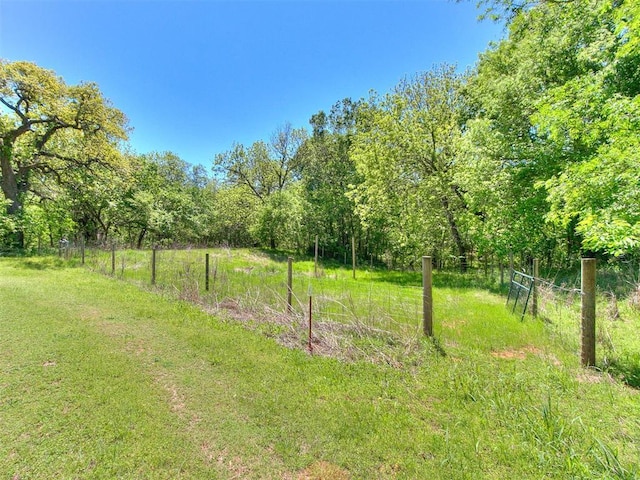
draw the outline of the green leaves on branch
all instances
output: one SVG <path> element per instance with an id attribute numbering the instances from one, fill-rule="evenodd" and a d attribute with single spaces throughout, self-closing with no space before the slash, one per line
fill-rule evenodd
<path id="1" fill-rule="evenodd" d="M 4 197 L 8 202 L 7 215 L 19 219 L 23 214 L 25 203 L 31 198 L 39 198 L 43 201 L 52 201 L 51 194 L 60 194 L 54 186 L 66 188 L 72 186 L 77 179 L 77 170 L 84 170 L 91 173 L 101 169 L 113 169 L 121 166 L 120 143 L 127 139 L 127 121 L 123 113 L 113 107 L 103 96 L 96 85 L 92 83 L 69 86 L 52 72 L 29 62 L 14 62 L 0 61 L 0 148 L 1 184 Z M 18 224 L 14 237 L 6 240 L 19 248 L 24 248 L 25 225 Z"/>
<path id="2" fill-rule="evenodd" d="M 639 126 L 638 95 L 640 91 L 640 55 L 630 45 L 638 45 L 638 15 L 640 8 L 635 2 L 576 0 L 569 2 L 531 2 L 521 9 L 511 2 L 489 2 L 512 13 L 508 18 L 509 36 L 483 55 L 467 90 L 477 118 L 467 129 L 475 139 L 468 153 L 478 156 L 480 164 L 491 165 L 486 172 L 497 179 L 495 187 L 500 188 L 512 204 L 495 212 L 512 231 L 510 244 L 518 245 L 518 239 L 527 239 L 531 253 L 549 248 L 549 241 L 572 244 L 572 239 L 580 238 L 579 250 L 615 255 L 639 253 L 637 240 L 638 204 L 638 142 Z M 476 206 L 475 195 L 470 195 L 470 204 Z"/>
<path id="3" fill-rule="evenodd" d="M 459 185 L 455 182 L 454 173 L 459 161 L 459 147 L 466 107 L 462 94 L 463 78 L 450 66 L 443 66 L 401 81 L 393 92 L 380 99 L 374 96 L 361 108 L 357 132 L 353 138 L 351 154 L 363 182 L 351 192 L 358 213 L 365 227 L 382 229 L 387 231 L 393 255 L 411 261 L 428 251 L 441 254 L 447 251 L 465 259 L 468 248 L 468 240 L 460 226 L 466 211 L 466 203 Z"/>

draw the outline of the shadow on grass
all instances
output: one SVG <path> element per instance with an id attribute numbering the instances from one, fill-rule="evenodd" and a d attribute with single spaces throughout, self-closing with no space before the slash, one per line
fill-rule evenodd
<path id="1" fill-rule="evenodd" d="M 509 280 L 506 274 L 502 284 L 497 276 L 485 275 L 478 269 L 473 269 L 461 274 L 458 270 L 434 270 L 432 280 L 434 288 L 440 288 L 467 289 L 465 290 L 478 289 L 487 290 L 494 293 L 507 295 L 509 285 Z M 422 270 L 390 270 L 382 266 L 359 265 L 357 273 L 367 272 L 367 281 L 371 281 L 391 284 L 403 287 L 422 287 Z M 283 263 L 287 261 L 288 257 L 292 257 L 294 262 L 305 261 L 313 262 L 313 258 L 305 254 L 296 254 L 286 251 L 266 249 L 262 248 L 257 250 L 275 262 Z M 325 258 L 319 261 L 322 268 L 329 269 L 342 269 L 351 271 L 351 267 L 338 260 Z"/>
<path id="2" fill-rule="evenodd" d="M 630 387 L 636 389 L 640 389 L 640 354 L 628 354 L 618 358 L 610 360 L 604 369 L 604 370 Z"/>
<path id="3" fill-rule="evenodd" d="M 296 261 L 301 261 L 308 260 L 308 257 L 302 255 L 298 255 L 291 252 L 280 250 L 275 250 L 264 248 L 259 248 L 256 250 L 265 255 L 275 262 L 282 263 L 287 262 L 288 257 L 292 257 Z"/>
<path id="4" fill-rule="evenodd" d="M 67 260 L 63 258 L 52 256 L 46 257 L 15 257 L 11 258 L 13 267 L 29 270 L 36 270 L 40 271 L 47 270 L 59 270 L 77 266 L 78 262 L 74 260 Z"/>
<path id="5" fill-rule="evenodd" d="M 439 355 L 444 358 L 448 356 L 439 338 L 434 336 L 430 338 L 431 342 L 434 349 L 437 353 Z"/>
<path id="6" fill-rule="evenodd" d="M 501 285 L 499 279 L 489 276 L 484 276 L 481 272 L 473 271 L 465 273 L 461 273 L 457 271 L 439 270 L 434 270 L 432 277 L 432 285 L 436 288 L 447 288 L 461 290 L 472 290 L 476 289 L 487 290 L 493 293 L 506 294 L 508 291 L 508 279 Z M 415 271 L 391 271 L 380 269 L 378 275 L 374 275 L 372 279 L 375 281 L 390 283 L 401 286 L 407 286 L 422 287 L 422 273 Z"/>

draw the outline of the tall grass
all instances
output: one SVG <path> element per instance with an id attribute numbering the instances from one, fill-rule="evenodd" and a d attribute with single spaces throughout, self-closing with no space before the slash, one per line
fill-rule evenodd
<path id="1" fill-rule="evenodd" d="M 214 310 L 250 320 L 271 318 L 279 320 L 279 325 L 271 330 L 262 323 L 260 328 L 273 335 L 284 335 L 295 344 L 302 345 L 311 296 L 313 317 L 319 333 L 324 327 L 325 341 L 335 344 L 330 350 L 335 353 L 337 342 L 329 338 L 329 332 L 349 330 L 361 341 L 400 342 L 410 351 L 419 337 L 422 312 L 421 272 L 403 272 L 372 268 L 359 269 L 354 280 L 350 268 L 335 263 L 320 264 L 319 269 L 308 258 L 296 258 L 294 264 L 293 289 L 293 315 L 283 316 L 286 310 L 286 255 L 262 251 L 221 249 L 211 250 L 157 250 L 156 288 L 179 298 L 194 301 Z M 489 320 L 504 298 L 489 292 L 505 292 L 508 287 L 498 281 L 499 272 L 493 270 L 493 276 L 479 272 L 465 274 L 446 272 L 435 272 L 433 280 L 434 288 L 435 332 L 441 346 L 447 342 L 463 346 L 469 337 L 456 335 L 460 329 L 477 330 L 477 335 L 498 345 L 516 340 L 508 330 Z M 629 301 L 618 306 L 615 295 L 605 295 L 601 290 L 598 306 L 598 341 L 599 365 L 620 376 L 631 385 L 640 385 L 640 374 L 637 351 L 640 345 L 634 334 L 640 326 L 640 316 Z M 539 312 L 548 332 L 573 355 L 578 355 L 580 347 L 580 294 L 576 287 L 576 279 L 566 272 L 539 287 Z M 115 277 L 148 287 L 151 279 L 151 255 L 149 251 L 121 250 L 116 253 Z M 90 250 L 87 255 L 87 266 L 106 274 L 111 274 L 111 251 Z M 209 291 L 205 291 L 205 252 L 210 254 Z M 604 274 L 607 284 L 611 283 L 611 275 Z M 552 282 L 559 283 L 561 288 L 554 287 Z"/>
<path id="2" fill-rule="evenodd" d="M 440 286 L 436 290 L 437 343 L 418 338 L 419 351 L 391 362 L 341 361 L 279 346 L 273 340 L 240 327 L 237 322 L 212 317 L 189 303 L 175 300 L 174 283 L 149 292 L 122 281 L 92 274 L 60 259 L 0 260 L 0 470 L 9 478 L 263 478 L 445 479 L 637 478 L 640 449 L 640 408 L 636 392 L 599 374 L 579 368 L 578 359 L 549 337 L 545 324 L 509 314 L 502 298 L 479 290 Z M 396 284 L 379 272 L 359 272 L 357 281 L 374 290 L 379 283 L 392 290 Z M 366 341 L 379 346 L 394 336 L 354 337 L 355 347 L 366 349 Z M 149 278 L 133 280 L 148 287 Z M 236 259 L 240 269 L 246 259 Z"/>

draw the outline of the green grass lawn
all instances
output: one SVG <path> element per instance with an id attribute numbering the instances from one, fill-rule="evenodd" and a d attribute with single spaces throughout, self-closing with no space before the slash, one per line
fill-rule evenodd
<path id="1" fill-rule="evenodd" d="M 640 449 L 640 399 L 637 391 L 594 371 L 581 369 L 576 352 L 536 320 L 522 322 L 504 308 L 504 298 L 479 290 L 441 286 L 433 293 L 437 342 L 419 338 L 408 361 L 390 364 L 363 359 L 346 361 L 287 348 L 238 322 L 205 314 L 202 309 L 115 278 L 104 277 L 53 258 L 0 260 L 0 476 L 11 479 L 92 478 L 279 478 L 292 479 L 457 478 L 637 478 Z M 374 278 L 362 283 L 365 297 L 378 298 L 378 292 L 412 287 Z M 353 313 L 365 318 L 369 309 Z M 325 280 L 335 274 L 326 269 Z"/>

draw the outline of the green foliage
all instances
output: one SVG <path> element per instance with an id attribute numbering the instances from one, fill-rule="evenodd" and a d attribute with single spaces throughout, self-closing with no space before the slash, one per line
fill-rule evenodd
<path id="1" fill-rule="evenodd" d="M 311 117 L 310 123 L 313 129 L 313 137 L 307 142 L 305 166 L 302 182 L 304 187 L 302 194 L 307 205 L 304 222 L 311 236 L 319 235 L 319 241 L 325 250 L 325 255 L 342 258 L 343 254 L 351 250 L 351 236 L 362 238 L 359 220 L 356 216 L 354 203 L 347 193 L 362 181 L 349 152 L 356 129 L 356 119 L 361 103 L 347 98 L 333 105 L 328 115 L 321 111 Z M 374 238 L 370 238 L 365 248 L 377 253 L 379 246 Z"/>
<path id="2" fill-rule="evenodd" d="M 468 249 L 468 241 L 461 228 L 461 218 L 466 214 L 466 204 L 453 175 L 459 161 L 459 145 L 466 106 L 462 95 L 463 78 L 456 74 L 453 67 L 444 66 L 402 81 L 393 92 L 380 99 L 373 97 L 360 110 L 358 129 L 354 137 L 350 152 L 363 181 L 351 193 L 359 215 L 366 228 L 380 228 L 386 231 L 392 255 L 404 262 L 413 260 L 428 252 L 446 254 L 450 252 L 464 258 Z"/>
<path id="3" fill-rule="evenodd" d="M 242 246 L 252 245 L 256 242 L 249 229 L 255 222 L 254 217 L 259 201 L 248 191 L 246 186 L 232 186 L 217 187 L 213 193 L 213 198 L 209 206 L 212 210 L 213 216 L 208 231 L 209 238 L 217 245 Z"/>
<path id="4" fill-rule="evenodd" d="M 134 155 L 122 153 L 127 131 L 126 118 L 105 99 L 94 83 L 69 86 L 54 73 L 27 62 L 0 62 L 0 140 L 1 181 L 6 208 L 0 220 L 0 236 L 5 247 L 33 247 L 38 239 L 47 238 L 51 245 L 61 236 L 83 236 L 91 242 L 104 243 L 114 240 L 138 247 L 151 244 L 206 243 L 267 246 L 309 252 L 317 235 L 326 255 L 341 259 L 350 253 L 353 236 L 359 258 L 395 266 L 414 266 L 419 257 L 430 252 L 440 266 L 448 262 L 492 256 L 505 262 L 510 252 L 560 263 L 586 253 L 604 256 L 640 256 L 640 189 L 638 167 L 640 119 L 640 9 L 635 2 L 607 0 L 538 1 L 482 0 L 486 15 L 505 22 L 506 37 L 486 48 L 474 70 L 462 75 L 449 65 L 407 77 L 390 92 L 357 101 L 345 99 L 311 117 L 311 135 L 286 123 L 267 140 L 237 146 L 215 156 L 211 180 L 201 166 L 193 167 L 169 152 Z"/>
<path id="5" fill-rule="evenodd" d="M 11 216 L 6 213 L 6 207 L 9 207 L 10 200 L 3 200 L 0 204 L 0 239 L 2 239 L 2 244 L 6 244 L 6 239 L 10 238 L 11 235 L 14 234 L 17 228 L 15 216 Z"/>
<path id="6" fill-rule="evenodd" d="M 2 168 L 1 182 L 4 198 L 10 201 L 7 210 L 8 215 L 20 218 L 29 193 L 49 201 L 49 185 L 64 186 L 72 185 L 78 171 L 89 171 L 119 167 L 120 158 L 119 145 L 127 136 L 126 117 L 104 98 L 96 85 L 92 83 L 69 86 L 52 72 L 28 62 L 9 62 L 2 60 L 0 65 L 0 161 Z M 19 248 L 24 247 L 24 225 L 18 225 L 14 243 Z"/>
<path id="7" fill-rule="evenodd" d="M 477 290 L 450 288 L 436 290 L 437 331 L 444 356 L 428 341 L 421 341 L 419 361 L 398 366 L 368 361 L 342 361 L 279 346 L 274 340 L 247 330 L 233 320 L 211 317 L 198 308 L 46 259 L 0 261 L 0 335 L 3 400 L 0 404 L 0 468 L 11 476 L 119 478 L 298 478 L 312 471 L 332 471 L 355 478 L 525 478 L 634 478 L 639 475 L 638 394 L 600 374 L 580 369 L 576 356 L 549 338 L 542 322 L 523 322 L 506 312 L 501 299 Z M 399 274 L 378 272 L 377 289 L 398 289 L 393 280 Z M 247 256 L 266 273 L 270 266 L 254 252 Z M 379 346 L 373 339 L 365 348 Z"/>
<path id="8" fill-rule="evenodd" d="M 566 3 L 546 2 L 518 5 L 512 2 L 489 2 L 507 12 L 509 36 L 483 55 L 468 89 L 478 119 L 468 125 L 467 159 L 481 169 L 481 190 L 469 182 L 470 204 L 475 205 L 479 196 L 492 197 L 491 190 L 498 189 L 505 198 L 490 203 L 501 205 L 488 214 L 488 225 L 509 225 L 501 243 L 539 255 L 556 245 L 567 243 L 569 255 L 579 249 L 616 255 L 637 253 L 637 170 L 633 165 L 637 156 L 639 72 L 638 54 L 627 46 L 637 41 L 635 18 L 638 9 L 627 2 L 580 0 Z M 479 238 L 485 238 L 481 228 Z"/>
<path id="9" fill-rule="evenodd" d="M 302 211 L 300 195 L 294 186 L 299 179 L 305 167 L 307 132 L 303 129 L 294 129 L 289 123 L 274 132 L 269 145 L 260 140 L 247 148 L 242 145 L 235 145 L 232 150 L 216 155 L 213 168 L 214 173 L 222 176 L 228 186 L 234 189 L 233 197 L 226 196 L 225 201 L 234 200 L 242 203 L 255 205 L 255 210 L 251 216 L 244 218 L 247 232 L 261 243 L 273 249 L 284 244 L 289 247 L 300 246 L 302 235 L 300 228 Z M 250 196 L 253 200 L 240 198 L 242 193 Z"/>
<path id="10" fill-rule="evenodd" d="M 117 212 L 118 217 L 114 218 L 115 228 L 125 233 L 129 244 L 141 247 L 147 239 L 151 244 L 163 244 L 196 242 L 205 236 L 210 213 L 212 192 L 206 188 L 208 180 L 201 168 L 192 166 L 171 152 L 145 154 L 135 159 L 131 182 L 122 193 Z"/>
<path id="11" fill-rule="evenodd" d="M 287 189 L 271 194 L 264 202 L 257 205 L 255 212 L 255 220 L 250 230 L 255 238 L 263 245 L 267 245 L 272 249 L 277 247 L 282 249 L 297 250 L 302 250 L 307 240 L 304 235 L 302 224 L 304 208 L 299 191 L 299 186 L 294 185 Z"/>

